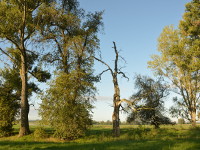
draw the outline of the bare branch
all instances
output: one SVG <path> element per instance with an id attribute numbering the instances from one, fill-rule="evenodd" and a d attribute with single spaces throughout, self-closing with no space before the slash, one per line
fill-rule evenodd
<path id="1" fill-rule="evenodd" d="M 119 102 L 120 106 L 122 102 L 123 102 L 127 103 L 130 108 L 134 111 L 137 111 L 135 107 L 134 106 L 134 102 L 131 101 L 126 99 L 121 99 Z"/>
<path id="2" fill-rule="evenodd" d="M 123 60 L 126 65 L 127 63 L 125 59 L 123 59 L 125 58 L 119 55 L 119 57 Z"/>
<path id="3" fill-rule="evenodd" d="M 108 69 L 107 69 L 103 71 L 98 75 L 101 80 L 101 75 L 106 72 L 110 70 Z"/>
<path id="4" fill-rule="evenodd" d="M 28 34 L 24 39 L 24 41 L 28 40 L 34 32 L 32 32 Z"/>
<path id="5" fill-rule="evenodd" d="M 109 65 L 100 59 L 95 57 L 94 55 L 94 59 L 100 62 L 106 66 L 107 66 L 109 71 L 110 71 L 112 76 L 113 76 L 113 72 Z"/>
<path id="6" fill-rule="evenodd" d="M 146 107 L 143 107 L 135 109 L 138 111 L 141 110 L 154 110 L 156 108 Z"/>
<path id="7" fill-rule="evenodd" d="M 117 74 L 118 70 L 118 53 L 115 42 L 113 40 L 114 47 L 113 47 L 116 55 L 115 62 L 115 68 L 114 69 Z"/>
<path id="8" fill-rule="evenodd" d="M 124 74 L 126 73 L 119 71 L 121 72 L 117 72 L 117 74 L 123 74 L 121 75 L 129 81 L 129 78 Z"/>
<path id="9" fill-rule="evenodd" d="M 18 44 L 16 43 L 18 42 L 16 42 L 10 38 L 8 37 L 6 37 L 6 39 L 15 45 L 18 50 L 19 48 L 20 52 L 21 50 Z"/>
<path id="10" fill-rule="evenodd" d="M 0 51 L 4 54 L 11 59 L 12 62 L 16 61 L 6 52 L 1 48 L 0 47 Z"/>
<path id="11" fill-rule="evenodd" d="M 33 76 L 33 77 L 37 79 L 37 77 L 30 71 L 27 72 Z"/>
<path id="12" fill-rule="evenodd" d="M 121 108 L 124 112 L 129 113 L 121 104 L 120 106 Z"/>
<path id="13" fill-rule="evenodd" d="M 64 55 L 61 47 L 59 43 L 55 37 L 54 40 L 57 46 L 59 52 L 62 58 L 64 59 L 65 56 Z"/>

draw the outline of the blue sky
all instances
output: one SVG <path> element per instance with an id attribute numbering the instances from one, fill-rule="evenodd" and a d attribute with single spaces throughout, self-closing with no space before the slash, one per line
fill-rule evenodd
<path id="1" fill-rule="evenodd" d="M 125 71 L 130 79 L 128 83 L 126 79 L 119 78 L 121 91 L 121 98 L 129 98 L 133 94 L 134 90 L 134 83 L 133 78 L 135 74 L 139 74 L 153 76 L 153 74 L 150 69 L 147 68 L 147 62 L 151 60 L 150 56 L 157 53 L 157 39 L 165 26 L 169 25 L 173 25 L 177 27 L 180 21 L 185 10 L 185 4 L 191 1 L 187 0 L 142 0 L 144 1 L 136 0 L 80 0 L 80 6 L 86 10 L 91 12 L 104 10 L 103 20 L 104 24 L 104 30 L 99 36 L 101 43 L 101 49 L 103 60 L 112 66 L 113 66 L 114 52 L 112 48 L 113 44 L 112 41 L 115 41 L 119 50 L 123 50 L 119 53 L 127 60 L 126 68 L 124 68 L 124 73 Z M 111 120 L 112 111 L 113 107 L 111 107 L 112 103 L 113 89 L 112 79 L 108 71 L 108 73 L 103 74 L 101 82 L 97 84 L 98 91 L 97 100 L 95 104 L 96 108 L 93 115 L 95 120 Z M 96 61 L 95 68 L 97 74 L 107 67 L 105 67 Z M 166 107 L 168 107 L 172 104 L 170 100 L 166 100 Z M 121 114 L 121 120 L 125 120 L 125 115 Z M 121 65 L 123 66 L 123 62 Z"/>
<path id="2" fill-rule="evenodd" d="M 190 0 L 79 0 L 80 6 L 87 11 L 104 11 L 103 19 L 104 25 L 104 30 L 99 33 L 100 43 L 100 48 L 102 55 L 103 60 L 108 63 L 112 68 L 114 58 L 113 43 L 111 42 L 115 41 L 118 49 L 121 50 L 120 55 L 124 57 L 127 61 L 126 68 L 124 68 L 124 71 L 130 79 L 128 82 L 126 79 L 119 78 L 121 91 L 121 98 L 129 98 L 133 94 L 134 90 L 134 83 L 133 78 L 136 73 L 139 74 L 153 76 L 153 74 L 150 69 L 147 68 L 147 63 L 150 59 L 150 56 L 157 53 L 156 49 L 157 43 L 157 39 L 165 26 L 173 24 L 171 25 L 177 26 L 182 17 L 185 9 L 185 4 Z M 93 116 L 94 120 L 111 120 L 112 112 L 113 107 L 112 107 L 113 88 L 112 79 L 109 73 L 105 73 L 102 77 L 101 83 L 96 84 L 98 91 L 97 97 L 97 101 L 94 103 L 95 107 Z M 95 67 L 95 74 L 99 73 L 103 70 L 107 68 L 96 61 Z M 29 117 L 31 119 L 38 119 L 37 110 L 36 111 L 32 106 Z M 170 100 L 166 101 L 166 105 L 168 108 L 171 104 Z M 121 114 L 121 120 L 125 120 L 125 116 Z M 40 102 L 39 100 L 33 103 Z M 123 62 L 121 65 L 124 66 Z"/>

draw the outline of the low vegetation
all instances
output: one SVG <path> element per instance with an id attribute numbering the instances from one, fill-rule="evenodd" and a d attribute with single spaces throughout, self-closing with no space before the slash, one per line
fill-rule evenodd
<path id="1" fill-rule="evenodd" d="M 143 149 L 166 150 L 170 149 L 175 150 L 190 150 L 200 149 L 200 142 L 199 144 L 200 136 L 200 132 L 199 127 L 195 128 L 191 128 L 191 125 L 187 124 L 181 125 L 165 125 L 167 126 L 161 125 L 160 129 L 154 129 L 153 126 L 145 125 L 121 125 L 121 136 L 117 138 L 113 137 L 111 132 L 112 126 L 110 125 L 95 125 L 88 131 L 84 137 L 74 140 L 70 141 L 53 138 L 53 130 L 47 127 L 43 128 L 38 128 L 38 125 L 31 123 L 32 125 L 30 126 L 32 134 L 19 138 L 17 137 L 17 133 L 19 126 L 15 126 L 16 135 L 10 137 L 0 138 L 0 149 L 4 150 L 7 149 L 15 149 L 19 150 L 26 149 L 46 149 L 51 150 L 55 149 L 60 150 L 68 149 L 73 150 L 119 150 L 127 150 L 131 149 L 138 150 Z"/>

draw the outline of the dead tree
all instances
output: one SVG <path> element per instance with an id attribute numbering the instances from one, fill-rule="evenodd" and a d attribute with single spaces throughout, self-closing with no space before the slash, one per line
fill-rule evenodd
<path id="1" fill-rule="evenodd" d="M 118 82 L 118 75 L 120 75 L 120 73 L 123 77 L 128 79 L 124 72 L 122 72 L 118 65 L 118 61 L 120 56 L 119 55 L 119 51 L 117 50 L 115 42 L 113 42 L 114 46 L 113 49 L 114 47 L 115 54 L 114 69 L 113 69 L 106 63 L 101 59 L 94 57 L 95 59 L 103 64 L 107 67 L 107 69 L 103 71 L 100 75 L 100 76 L 104 73 L 108 71 L 110 71 L 111 75 L 112 75 L 114 88 L 113 102 L 113 106 L 114 108 L 112 117 L 113 127 L 113 136 L 115 137 L 119 137 L 120 135 L 120 122 L 119 113 L 122 101 L 126 101 L 129 102 L 128 100 L 122 99 L 121 101 L 120 96 L 120 90 Z"/>

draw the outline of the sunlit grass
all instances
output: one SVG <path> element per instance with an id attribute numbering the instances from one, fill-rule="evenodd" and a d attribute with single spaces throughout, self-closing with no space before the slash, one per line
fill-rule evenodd
<path id="1" fill-rule="evenodd" d="M 15 135 L 10 137 L 0 138 L 0 149 L 4 150 L 13 149 L 19 150 L 22 149 L 47 149 L 51 150 L 55 149 L 62 150 L 66 149 L 73 150 L 127 150 L 131 149 L 138 150 L 172 150 L 196 150 L 200 149 L 200 128 L 193 128 L 189 125 L 161 126 L 161 129 L 155 129 L 151 126 L 121 125 L 121 136 L 118 138 L 113 138 L 111 133 L 112 125 L 94 125 L 86 134 L 85 136 L 76 140 L 72 141 L 65 141 L 58 139 L 52 137 L 53 130 L 51 128 L 45 127 L 45 130 L 48 136 L 45 138 L 35 138 L 33 134 L 23 137 L 19 138 Z M 37 129 L 39 124 L 31 124 L 31 132 Z M 15 128 L 16 133 L 17 133 L 19 126 L 16 125 Z"/>

